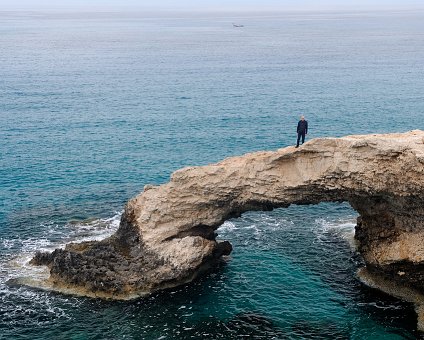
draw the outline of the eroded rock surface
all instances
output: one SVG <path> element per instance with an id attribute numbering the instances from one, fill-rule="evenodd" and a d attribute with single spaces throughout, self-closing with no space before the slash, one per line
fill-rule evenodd
<path id="1" fill-rule="evenodd" d="M 422 292 L 424 288 L 424 132 L 417 130 L 401 134 L 371 135 L 313 139 L 299 148 L 289 147 L 270 152 L 257 152 L 230 158 L 218 163 L 206 166 L 184 168 L 173 173 L 170 182 L 160 186 L 147 185 L 142 193 L 128 202 L 118 232 L 107 240 L 76 245 L 72 243 L 63 250 L 57 250 L 50 254 L 37 254 L 33 260 L 34 264 L 47 265 L 50 269 L 50 282 L 58 289 L 73 291 L 84 295 L 123 299 L 131 298 L 160 289 L 175 286 L 191 280 L 232 251 L 229 242 L 217 242 L 215 231 L 224 221 L 250 210 L 268 210 L 293 204 L 313 204 L 321 202 L 348 201 L 359 214 L 356 236 L 358 248 L 370 270 Z"/>

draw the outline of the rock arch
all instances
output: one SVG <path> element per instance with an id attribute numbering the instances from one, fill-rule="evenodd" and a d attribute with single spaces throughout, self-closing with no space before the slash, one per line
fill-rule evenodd
<path id="1" fill-rule="evenodd" d="M 127 299 L 190 281 L 232 250 L 228 242 L 217 243 L 214 231 L 226 220 L 250 210 L 268 210 L 293 204 L 313 204 L 321 202 L 347 201 L 359 214 L 355 237 L 368 269 L 363 275 L 370 280 L 373 275 L 396 282 L 417 292 L 424 292 L 424 132 L 416 130 L 401 134 L 371 135 L 314 139 L 297 149 L 292 147 L 266 152 L 257 152 L 230 158 L 208 166 L 184 168 L 173 173 L 169 182 L 160 186 L 147 185 L 142 193 L 127 203 L 118 232 L 104 241 L 68 245 L 51 253 L 37 253 L 31 263 L 50 267 L 50 283 L 54 289 L 91 296 L 119 299 Z"/>

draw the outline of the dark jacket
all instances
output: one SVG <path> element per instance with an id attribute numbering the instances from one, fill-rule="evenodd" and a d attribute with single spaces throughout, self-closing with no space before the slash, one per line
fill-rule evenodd
<path id="1" fill-rule="evenodd" d="M 298 122 L 297 129 L 297 133 L 306 133 L 307 135 L 308 131 L 308 122 L 305 120 L 301 120 Z"/>

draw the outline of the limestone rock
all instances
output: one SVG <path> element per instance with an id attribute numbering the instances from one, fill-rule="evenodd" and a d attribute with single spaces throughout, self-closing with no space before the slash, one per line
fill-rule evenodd
<path id="1" fill-rule="evenodd" d="M 299 148 L 288 147 L 274 151 L 263 151 L 230 158 L 207 166 L 183 168 L 172 174 L 170 182 L 159 186 L 147 185 L 142 193 L 128 202 L 117 233 L 108 239 L 80 246 L 73 245 L 48 255 L 37 254 L 33 263 L 49 265 L 51 275 L 50 281 L 56 289 L 73 290 L 85 295 L 125 299 L 188 282 L 231 252 L 231 245 L 227 242 L 217 242 L 215 231 L 224 221 L 250 210 L 268 210 L 293 204 L 315 204 L 321 202 L 348 201 L 360 215 L 356 229 L 358 248 L 368 267 L 384 276 L 418 291 L 424 292 L 424 131 L 417 130 L 406 133 L 312 139 Z"/>

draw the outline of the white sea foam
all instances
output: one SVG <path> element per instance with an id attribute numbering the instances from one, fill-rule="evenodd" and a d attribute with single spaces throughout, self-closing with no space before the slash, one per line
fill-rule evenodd
<path id="1" fill-rule="evenodd" d="M 329 236 L 335 236 L 347 241 L 352 249 L 355 249 L 355 241 L 354 237 L 355 233 L 356 220 L 353 216 L 345 219 L 338 220 L 316 219 L 316 228 L 313 229 L 313 231 L 317 237 L 320 242 L 325 242 Z"/>
<path id="2" fill-rule="evenodd" d="M 75 223 L 71 225 L 68 225 L 70 229 L 69 238 L 71 242 L 97 241 L 106 238 L 110 236 L 118 229 L 122 212 L 116 214 L 110 218 L 100 219 L 94 220 L 87 223 L 83 222 L 79 223 Z"/>
<path id="3" fill-rule="evenodd" d="M 79 242 L 99 240 L 109 237 L 118 229 L 122 211 L 109 218 L 96 219 L 88 222 L 70 223 L 64 226 L 49 224 L 45 224 L 39 227 L 43 230 L 41 237 L 37 238 L 29 238 L 1 239 L 0 241 L 3 247 L 10 252 L 0 260 L 0 272 L 5 273 L 0 279 L 0 283 L 4 283 L 11 279 L 19 277 L 28 277 L 35 280 L 45 280 L 48 276 L 48 271 L 46 267 L 39 267 L 30 265 L 29 263 L 36 251 L 50 252 L 58 248 L 64 248 L 67 243 L 72 242 Z"/>
<path id="4" fill-rule="evenodd" d="M 218 232 L 223 234 L 226 233 L 231 232 L 235 230 L 239 229 L 233 222 L 229 221 L 225 221 L 218 229 Z"/>
<path id="5" fill-rule="evenodd" d="M 266 232 L 285 229 L 288 225 L 292 225 L 294 223 L 286 219 L 277 218 L 274 216 L 270 216 L 265 213 L 255 213 L 258 215 L 252 215 L 247 218 L 242 217 L 241 219 L 234 221 L 225 221 L 218 229 L 218 234 L 223 235 L 235 232 L 240 229 L 247 230 L 252 230 L 255 235 L 258 235 L 266 231 Z"/>
<path id="6" fill-rule="evenodd" d="M 0 244 L 6 251 L 0 261 L 0 303 L 3 307 L 3 317 L 7 319 L 10 326 L 22 324 L 22 315 L 43 315 L 43 319 L 26 317 L 25 322 L 27 326 L 31 325 L 35 327 L 44 323 L 49 323 L 52 319 L 65 318 L 70 318 L 68 306 L 77 307 L 81 300 L 67 296 L 50 295 L 48 292 L 24 288 L 21 284 L 39 287 L 48 289 L 47 279 L 50 271 L 44 266 L 35 266 L 28 264 L 36 251 L 52 251 L 57 248 L 63 248 L 66 243 L 96 240 L 100 240 L 110 236 L 117 230 L 122 212 L 118 212 L 110 218 L 98 219 L 86 222 L 70 223 L 65 225 L 45 224 L 38 227 L 43 231 L 39 238 L 27 237 L 29 238 L 0 239 Z M 28 308 L 28 301 L 31 301 L 32 308 Z M 18 283 L 17 287 L 12 283 Z M 12 285 L 6 284 L 8 281 Z"/>

